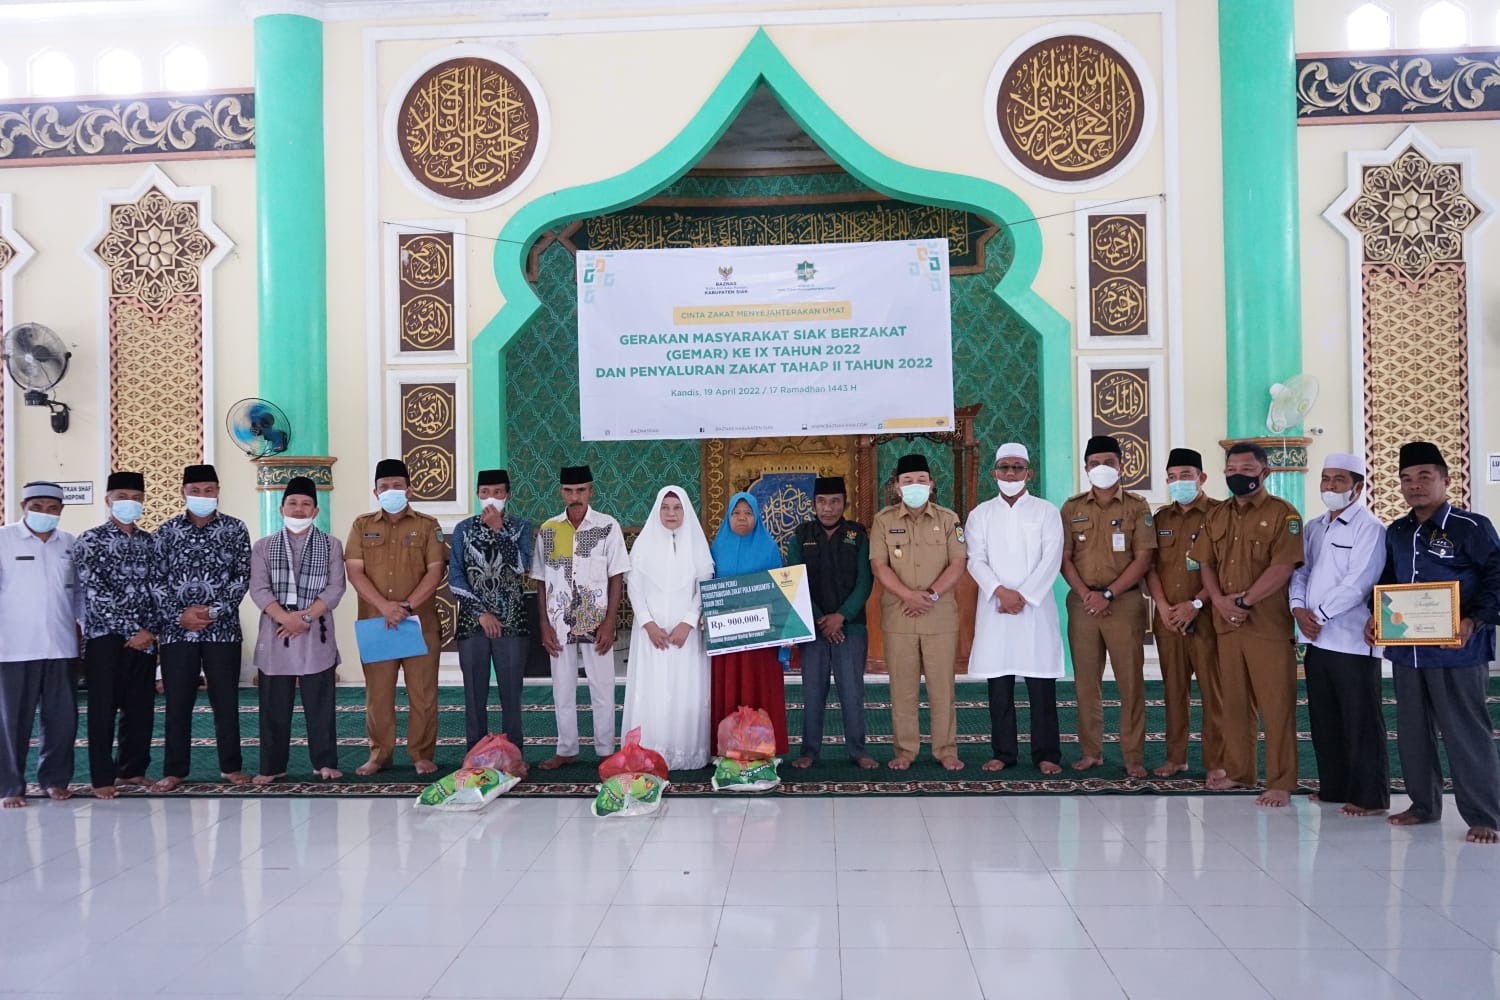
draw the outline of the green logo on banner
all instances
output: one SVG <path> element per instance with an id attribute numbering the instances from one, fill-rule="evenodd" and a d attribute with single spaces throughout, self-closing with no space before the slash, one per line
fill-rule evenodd
<path id="1" fill-rule="evenodd" d="M 808 261 L 803 261 L 797 265 L 797 277 L 799 281 L 809 282 L 815 279 L 816 270 L 812 262 Z"/>

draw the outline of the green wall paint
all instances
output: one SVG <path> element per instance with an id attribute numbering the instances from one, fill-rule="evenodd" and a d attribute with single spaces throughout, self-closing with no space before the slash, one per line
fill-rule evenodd
<path id="1" fill-rule="evenodd" d="M 255 19 L 256 160 L 259 363 L 259 394 L 280 406 L 292 422 L 292 454 L 320 456 L 328 453 L 327 313 L 323 88 L 323 29 L 320 20 L 285 13 Z M 265 534 L 279 527 L 279 492 L 262 493 L 261 529 Z M 326 529 L 329 503 L 320 504 L 319 525 Z"/>
<path id="2" fill-rule="evenodd" d="M 1270 386 L 1302 370 L 1293 0 L 1219 0 L 1226 310 L 1227 428 L 1229 438 L 1264 435 Z"/>

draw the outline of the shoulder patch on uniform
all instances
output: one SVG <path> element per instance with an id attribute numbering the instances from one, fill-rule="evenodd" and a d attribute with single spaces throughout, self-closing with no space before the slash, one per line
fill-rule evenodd
<path id="1" fill-rule="evenodd" d="M 1292 515 L 1288 515 L 1286 519 L 1287 529 L 1290 535 L 1295 535 L 1300 534 L 1302 524 L 1300 516 Z"/>
<path id="2" fill-rule="evenodd" d="M 435 537 L 438 542 L 442 542 L 444 538 L 443 530 L 440 525 L 435 528 Z"/>
<path id="3" fill-rule="evenodd" d="M 965 537 L 963 527 L 960 525 L 955 525 L 955 536 L 958 542 L 965 543 Z"/>
<path id="4" fill-rule="evenodd" d="M 1154 518 L 1149 508 L 1144 515 L 1143 524 L 1148 528 L 1154 526 Z"/>

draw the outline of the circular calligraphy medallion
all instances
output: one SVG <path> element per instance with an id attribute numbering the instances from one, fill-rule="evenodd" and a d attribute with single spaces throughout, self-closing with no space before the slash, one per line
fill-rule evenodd
<path id="1" fill-rule="evenodd" d="M 1145 380 L 1130 370 L 1118 370 L 1109 373 L 1099 380 L 1094 391 L 1093 414 L 1114 434 L 1130 427 L 1147 416 L 1149 401 L 1149 387 Z"/>
<path id="2" fill-rule="evenodd" d="M 413 350 L 427 351 L 451 348 L 453 329 L 453 319 L 451 306 L 436 295 L 423 294 L 414 297 L 401 307 L 401 335 L 404 347 Z"/>
<path id="3" fill-rule="evenodd" d="M 534 77 L 507 54 L 474 45 L 445 49 L 414 70 L 397 89 L 387 123 L 388 140 L 404 180 L 416 190 L 445 207 L 475 212 L 499 204 L 516 194 L 537 170 L 546 136 L 546 106 Z"/>
<path id="4" fill-rule="evenodd" d="M 1113 276 L 1102 281 L 1091 290 L 1094 321 L 1103 332 L 1112 335 L 1123 335 L 1137 332 L 1146 322 L 1147 293 L 1144 287 L 1131 277 Z"/>
<path id="5" fill-rule="evenodd" d="M 405 459 L 410 475 L 410 484 L 414 499 L 421 501 L 438 501 L 451 499 L 455 488 L 454 477 L 455 460 L 452 453 L 440 446 L 423 444 L 406 452 Z"/>
<path id="6" fill-rule="evenodd" d="M 441 387 L 429 385 L 414 386 L 406 392 L 403 399 L 403 430 L 417 440 L 428 441 L 437 440 L 454 428 L 453 398 L 450 392 Z"/>
<path id="7" fill-rule="evenodd" d="M 434 236 L 415 236 L 404 243 L 401 259 L 402 280 L 419 291 L 432 291 L 440 288 L 453 278 L 451 244 L 444 239 Z"/>
<path id="8" fill-rule="evenodd" d="M 1103 184 L 1134 160 L 1142 150 L 1141 138 L 1151 130 L 1154 112 L 1137 57 L 1124 40 L 1092 25 L 1059 25 L 1019 40 L 1002 58 L 991 77 L 989 130 L 999 153 L 1018 170 L 1030 174 L 1042 186 L 1057 190 L 1071 190 Z"/>

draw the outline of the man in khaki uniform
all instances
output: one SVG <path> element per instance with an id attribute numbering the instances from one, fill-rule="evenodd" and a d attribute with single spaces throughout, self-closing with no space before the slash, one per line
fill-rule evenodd
<path id="1" fill-rule="evenodd" d="M 1074 665 L 1080 759 L 1071 766 L 1080 771 L 1103 764 L 1103 711 L 1101 687 L 1106 652 L 1116 680 L 1120 704 L 1120 744 L 1126 771 L 1132 777 L 1145 778 L 1143 668 L 1147 609 L 1139 585 L 1150 568 L 1157 543 L 1153 518 L 1146 500 L 1119 487 L 1122 464 L 1121 446 L 1113 436 L 1094 436 L 1085 446 L 1084 467 L 1092 488 L 1065 501 L 1061 513 L 1065 533 L 1061 572 L 1069 586 L 1067 635 Z"/>
<path id="2" fill-rule="evenodd" d="M 1206 480 L 1199 451 L 1176 447 L 1168 454 L 1166 486 L 1173 501 L 1155 512 L 1157 551 L 1153 567 L 1148 575 L 1148 588 L 1156 607 L 1154 633 L 1165 690 L 1166 724 L 1166 759 L 1153 773 L 1162 778 L 1186 771 L 1192 677 L 1196 675 L 1203 708 L 1202 717 L 1201 755 L 1208 778 L 1223 777 L 1222 714 L 1215 633 L 1209 616 L 1200 615 L 1209 598 L 1202 584 L 1199 565 L 1189 554 L 1193 544 L 1202 536 L 1208 517 L 1218 504 L 1201 491 Z"/>
<path id="3" fill-rule="evenodd" d="M 902 502 L 883 508 L 875 517 L 870 532 L 870 561 L 875 578 L 881 583 L 881 624 L 892 699 L 895 755 L 888 767 L 905 771 L 915 759 L 920 747 L 919 692 L 921 680 L 925 675 L 930 708 L 932 754 L 946 769 L 957 771 L 964 766 L 957 756 L 954 678 L 958 643 L 959 613 L 955 591 L 968 563 L 961 520 L 954 511 L 931 502 L 932 478 L 924 455 L 903 455 L 895 469 Z"/>
<path id="4" fill-rule="evenodd" d="M 1213 605 L 1221 683 L 1225 775 L 1210 779 L 1208 787 L 1217 791 L 1257 784 L 1257 709 L 1265 731 L 1267 788 L 1256 800 L 1261 806 L 1286 806 L 1297 783 L 1295 706 L 1297 692 L 1293 621 L 1289 603 L 1289 581 L 1304 557 L 1301 515 L 1292 504 L 1267 492 L 1264 482 L 1269 467 L 1264 449 L 1251 442 L 1238 442 L 1226 452 L 1225 478 L 1233 498 L 1214 509 L 1191 554 L 1202 566 L 1202 582 Z"/>
<path id="5" fill-rule="evenodd" d="M 356 770 L 359 775 L 370 775 L 391 766 L 396 739 L 395 694 L 398 669 L 404 673 L 410 710 L 407 732 L 407 750 L 419 775 L 433 774 L 437 731 L 437 685 L 441 632 L 434 596 L 443 579 L 447 558 L 440 527 L 435 518 L 411 509 L 409 477 L 405 463 L 396 459 L 383 459 L 376 467 L 374 492 L 382 509 L 355 518 L 345 545 L 345 563 L 348 581 L 358 594 L 358 618 L 384 618 L 390 628 L 413 615 L 419 617 L 427 650 L 422 656 L 363 664 L 366 686 L 366 718 L 371 757 Z"/>

